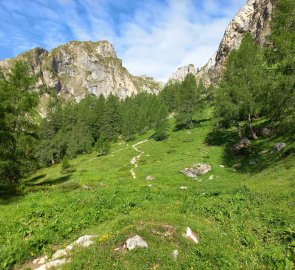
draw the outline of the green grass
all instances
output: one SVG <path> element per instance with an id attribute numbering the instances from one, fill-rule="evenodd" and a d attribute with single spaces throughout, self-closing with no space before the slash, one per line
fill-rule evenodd
<path id="1" fill-rule="evenodd" d="M 151 140 L 136 147 L 144 152 L 135 171 L 138 179 L 133 179 L 130 172 L 132 166 L 129 162 L 137 153 L 132 149 L 131 145 L 150 136 L 146 134 L 137 138 L 135 142 L 120 142 L 113 144 L 109 155 L 100 158 L 94 154 L 84 155 L 70 161 L 74 172 L 67 174 L 61 174 L 61 164 L 40 170 L 29 178 L 23 180 L 21 185 L 22 195 L 0 200 L 0 266 L 4 269 L 17 268 L 41 254 L 50 254 L 59 248 L 63 248 L 81 235 L 88 234 L 95 234 L 99 236 L 94 246 L 73 253 L 71 263 L 63 269 L 240 269 L 294 269 L 295 232 L 294 223 L 295 160 L 291 141 L 285 138 L 260 139 L 254 143 L 250 154 L 235 157 L 230 150 L 230 142 L 236 140 L 232 131 L 226 131 L 217 137 L 212 134 L 212 120 L 201 121 L 193 130 L 170 131 L 170 137 L 166 141 L 158 142 Z M 179 173 L 180 170 L 198 162 L 211 163 L 213 171 L 194 180 Z M 115 251 L 114 249 L 123 245 L 127 238 L 136 234 L 142 235 L 150 248 L 131 251 Z M 200 244 L 194 245 L 182 236 L 187 226 L 200 235 Z M 289 146 L 280 153 L 270 154 L 271 147 L 278 141 L 285 141 Z M 179 249 L 179 258 L 175 263 L 170 255 L 174 249 Z M 241 163 L 242 167 L 236 171 L 230 167 L 236 163 Z M 156 176 L 154 181 L 148 181 L 144 178 L 148 175 Z M 168 237 L 163 234 L 167 230 L 167 225 L 171 226 Z M 83 190 L 82 185 L 89 185 L 92 190 Z M 257 166 L 249 165 L 251 160 L 257 161 Z M 188 190 L 181 190 L 179 186 L 187 186 Z M 261 150 L 270 150 L 262 155 Z"/>

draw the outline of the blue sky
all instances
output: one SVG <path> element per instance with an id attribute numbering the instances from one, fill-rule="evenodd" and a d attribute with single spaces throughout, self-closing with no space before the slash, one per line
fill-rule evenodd
<path id="1" fill-rule="evenodd" d="M 245 0 L 0 0 L 0 59 L 9 58 L 34 47 L 42 47 L 48 50 L 72 40 L 109 40 L 115 47 L 118 57 L 123 60 L 123 64 L 132 74 L 137 75 L 145 74 L 165 81 L 178 67 L 191 63 L 199 67 L 204 65 L 217 48 L 227 25 L 240 8 L 245 4 Z"/>

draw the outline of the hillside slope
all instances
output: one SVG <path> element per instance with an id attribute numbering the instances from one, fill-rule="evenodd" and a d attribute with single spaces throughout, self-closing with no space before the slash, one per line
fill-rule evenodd
<path id="1" fill-rule="evenodd" d="M 31 263 L 34 257 L 47 254 L 50 258 L 52 252 L 67 245 L 82 235 L 89 234 L 98 235 L 94 245 L 89 248 L 71 252 L 69 256 L 71 263 L 64 265 L 65 269 L 292 269 L 294 261 L 294 192 L 295 157 L 292 153 L 292 143 L 285 138 L 260 139 L 253 143 L 254 147 L 251 156 L 233 156 L 231 150 L 232 142 L 236 140 L 235 135 L 229 130 L 215 137 L 212 131 L 212 123 L 209 117 L 204 119 L 192 130 L 170 131 L 170 138 L 162 143 L 149 140 L 137 145 L 136 149 L 142 153 L 135 166 L 129 162 L 139 154 L 132 145 L 149 138 L 150 134 L 146 134 L 129 143 L 121 141 L 112 145 L 110 154 L 104 157 L 98 157 L 94 154 L 84 155 L 71 161 L 73 172 L 66 174 L 60 174 L 60 164 L 39 171 L 31 177 L 23 180 L 24 189 L 18 197 L 2 198 L 0 202 L 0 266 L 5 269 L 28 262 L 27 266 L 38 267 Z M 189 178 L 178 171 L 199 162 L 204 162 L 212 165 L 213 170 L 207 174 L 194 179 Z M 126 251 L 122 247 L 127 238 L 139 234 L 148 244 L 149 248 Z M 199 235 L 199 244 L 194 244 L 183 237 L 187 226 Z M 271 153 L 272 146 L 281 141 L 287 142 L 287 148 L 277 153 Z M 172 257 L 173 250 L 178 250 L 179 256 L 175 262 Z M 240 168 L 234 170 L 231 165 L 241 163 Z M 150 181 L 146 180 L 147 175 L 154 176 L 154 180 Z M 133 167 L 136 175 L 135 179 L 130 172 Z"/>

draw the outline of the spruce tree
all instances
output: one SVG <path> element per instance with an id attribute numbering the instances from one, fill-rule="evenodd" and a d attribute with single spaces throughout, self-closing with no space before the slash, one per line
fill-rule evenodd
<path id="1" fill-rule="evenodd" d="M 265 101 L 267 114 L 274 124 L 277 124 L 286 131 L 291 132 L 295 132 L 295 5 L 293 0 L 276 1 L 276 5 L 271 23 L 271 28 L 272 32 L 268 40 L 266 52 L 266 59 L 269 66 L 268 69 L 268 89 Z"/>
<path id="2" fill-rule="evenodd" d="M 263 107 L 265 88 L 266 74 L 263 68 L 265 65 L 262 52 L 255 43 L 250 34 L 248 32 L 245 36 L 239 49 L 232 51 L 227 62 L 226 69 L 223 79 L 219 83 L 216 93 L 215 106 L 219 125 L 226 127 L 232 126 L 232 125 L 236 126 L 239 137 L 242 137 L 241 126 L 245 123 L 251 133 L 253 138 L 257 138 L 252 126 L 252 122 L 262 113 Z"/>
<path id="3" fill-rule="evenodd" d="M 193 126 L 193 117 L 197 107 L 198 95 L 195 76 L 192 74 L 188 74 L 185 79 L 180 85 L 179 87 L 179 91 L 177 100 L 176 119 L 176 125 L 179 127 L 192 128 Z"/>
<path id="4" fill-rule="evenodd" d="M 158 103 L 160 104 L 156 113 L 157 117 L 157 120 L 154 126 L 154 130 L 155 132 L 153 136 L 153 137 L 156 141 L 160 141 L 165 140 L 168 136 L 167 132 L 168 128 L 168 115 L 169 113 L 167 107 L 163 104 Z"/>
<path id="5" fill-rule="evenodd" d="M 20 61 L 16 61 L 6 79 L 2 76 L 0 80 L 0 136 L 1 140 L 0 147 L 0 178 L 11 183 L 16 181 L 31 168 L 35 166 L 34 148 L 36 137 L 36 125 L 35 123 L 37 114 L 36 107 L 38 103 L 38 96 L 33 90 L 36 81 L 36 77 L 31 75 L 28 65 Z"/>

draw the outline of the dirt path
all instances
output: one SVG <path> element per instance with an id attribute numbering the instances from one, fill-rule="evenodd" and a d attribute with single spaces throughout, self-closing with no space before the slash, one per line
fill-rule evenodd
<path id="1" fill-rule="evenodd" d="M 133 145 L 132 146 L 132 147 L 135 151 L 139 153 L 138 155 L 133 157 L 130 161 L 130 163 L 134 166 L 130 171 L 133 178 L 136 179 L 136 174 L 134 169 L 138 167 L 138 162 L 142 154 L 144 154 L 144 152 L 139 150 L 136 146 L 140 145 L 141 144 L 145 143 L 149 140 L 147 139 L 144 140 L 139 142 Z"/>

